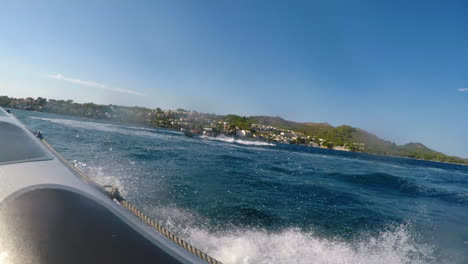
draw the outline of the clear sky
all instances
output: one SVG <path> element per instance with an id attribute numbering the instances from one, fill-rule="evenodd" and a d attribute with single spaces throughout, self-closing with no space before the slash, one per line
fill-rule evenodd
<path id="1" fill-rule="evenodd" d="M 59 99 L 72 99 L 78 102 L 91 102 L 169 108 L 181 108 L 221 114 L 232 113 L 243 115 L 277 115 L 295 121 L 328 122 L 334 125 L 347 124 L 362 128 L 399 144 L 416 141 L 449 154 L 468 158 L 468 1 L 335 1 L 331 0 L 315 1 L 196 0 L 140 1 L 41 1 L 3 0 L 0 9 L 0 94 L 17 97 L 38 96 Z"/>

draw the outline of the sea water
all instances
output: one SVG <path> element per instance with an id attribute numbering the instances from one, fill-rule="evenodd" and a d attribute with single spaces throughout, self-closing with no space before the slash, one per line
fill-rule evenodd
<path id="1" fill-rule="evenodd" d="M 33 130 L 41 130 L 48 141 L 69 160 L 101 184 L 111 184 L 119 188 L 124 197 L 135 203 L 148 214 L 199 248 L 225 263 L 449 263 L 468 263 L 468 166 L 327 150 L 293 145 L 265 143 L 226 137 L 214 138 L 190 138 L 175 130 L 142 127 L 52 114 L 14 110 L 14 114 Z"/>

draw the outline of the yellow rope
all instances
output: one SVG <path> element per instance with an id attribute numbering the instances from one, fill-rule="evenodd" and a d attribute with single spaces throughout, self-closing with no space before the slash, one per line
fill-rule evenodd
<path id="1" fill-rule="evenodd" d="M 191 253 L 197 256 L 208 263 L 213 264 L 222 264 L 221 262 L 212 257 L 200 250 L 191 245 L 184 240 L 178 237 L 160 224 L 149 217 L 132 204 L 120 196 L 116 188 L 111 188 L 110 190 L 106 190 L 95 181 L 89 177 L 85 175 L 82 171 L 75 166 L 69 162 L 48 143 L 45 139 L 41 139 L 45 146 L 64 162 L 67 165 L 86 181 L 102 188 L 112 199 L 116 199 L 121 205 L 136 216 L 143 222 L 181 247 L 185 249 Z"/>

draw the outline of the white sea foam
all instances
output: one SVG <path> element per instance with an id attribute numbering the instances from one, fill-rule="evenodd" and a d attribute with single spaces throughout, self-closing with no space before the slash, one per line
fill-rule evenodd
<path id="1" fill-rule="evenodd" d="M 74 166 L 78 168 L 82 171 L 88 176 L 92 178 L 98 184 L 102 186 L 106 185 L 110 185 L 118 188 L 120 193 L 123 197 L 127 197 L 130 192 L 131 194 L 134 190 L 132 182 L 116 175 L 107 174 L 103 168 L 104 167 L 94 166 L 90 166 L 86 163 L 74 160 L 73 162 Z"/>
<path id="2" fill-rule="evenodd" d="M 204 250 L 216 258 L 227 264 L 272 263 L 286 263 L 347 264 L 372 264 L 379 263 L 398 264 L 411 264 L 433 263 L 431 247 L 424 245 L 419 245 L 414 242 L 403 227 L 395 230 L 384 232 L 379 235 L 354 244 L 331 240 L 316 238 L 312 233 L 305 233 L 295 229 L 288 229 L 278 233 L 272 233 L 264 231 L 251 230 L 243 231 L 234 231 L 222 233 L 210 233 L 201 229 L 193 229 L 189 230 L 188 240 L 196 246 Z"/>
<path id="3" fill-rule="evenodd" d="M 221 141 L 229 143 L 236 143 L 246 145 L 265 146 L 275 146 L 274 144 L 266 142 L 261 141 L 257 141 L 238 139 L 234 138 L 223 135 L 220 135 L 216 137 L 210 137 L 202 136 L 202 138 L 209 140 L 214 140 Z"/>
<path id="4" fill-rule="evenodd" d="M 321 264 L 422 264 L 435 263 L 433 246 L 417 242 L 410 233 L 408 225 L 402 225 L 388 229 L 375 236 L 363 234 L 362 239 L 353 243 L 329 238 L 321 238 L 312 231 L 306 232 L 296 228 L 291 228 L 278 232 L 254 229 L 230 230 L 219 232 L 211 232 L 197 226 L 194 222 L 201 222 L 206 223 L 210 221 L 200 217 L 190 211 L 173 207 L 145 209 L 155 216 L 162 224 L 174 231 L 193 245 L 226 264 L 271 264 L 293 263 L 304 264 L 308 263 Z"/>

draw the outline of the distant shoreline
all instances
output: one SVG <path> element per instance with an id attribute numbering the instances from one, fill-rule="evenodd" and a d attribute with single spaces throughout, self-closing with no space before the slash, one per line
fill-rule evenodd
<path id="1" fill-rule="evenodd" d="M 21 110 L 43 112 L 62 115 L 77 116 L 83 118 L 143 126 L 153 128 L 173 129 L 177 131 L 184 131 L 198 135 L 213 136 L 222 134 L 228 137 L 270 143 L 278 143 L 298 145 L 314 148 L 331 149 L 338 151 L 347 151 L 380 156 L 420 160 L 438 163 L 461 165 L 468 165 L 468 159 L 446 155 L 428 148 L 420 143 L 410 143 L 403 145 L 397 145 L 392 142 L 383 140 L 372 134 L 361 129 L 343 125 L 338 127 L 334 127 L 326 123 L 302 123 L 285 120 L 279 117 L 261 116 L 242 117 L 235 115 L 221 115 L 201 113 L 182 109 L 173 110 L 151 109 L 136 106 L 132 107 L 113 105 L 100 105 L 92 103 L 79 104 L 69 100 L 59 100 L 40 98 L 12 98 L 5 96 L 0 96 L 0 106 Z"/>
<path id="2" fill-rule="evenodd" d="M 348 153 L 350 152 L 354 153 L 370 155 L 381 157 L 400 158 L 405 159 L 422 161 L 429 162 L 446 164 L 468 166 L 468 164 L 455 163 L 429 160 L 420 159 L 402 156 L 386 155 L 371 153 L 355 151 L 349 151 L 334 149 L 325 148 L 309 146 L 305 145 L 293 144 L 261 140 L 255 140 L 239 138 L 223 135 L 230 138 L 250 141 L 255 142 L 260 142 L 274 144 L 295 145 L 310 148 L 322 149 L 332 151 Z M 128 125 L 139 125 L 133 123 L 121 122 L 100 119 L 78 116 L 80 118 L 91 120 L 100 120 L 117 124 Z M 33 110 L 29 110 L 13 108 L 12 109 L 23 111 L 60 115 L 70 117 L 77 117 L 77 116 L 47 112 Z M 176 131 L 180 132 L 180 130 L 173 128 L 156 127 L 145 125 L 140 125 L 143 128 L 152 128 L 152 129 L 156 128 L 165 130 Z M 210 137 L 204 136 L 201 134 L 197 134 L 201 138 L 212 138 L 216 141 L 216 137 Z M 272 145 L 259 145 L 267 147 Z M 232 143 L 236 143 L 234 140 Z"/>

